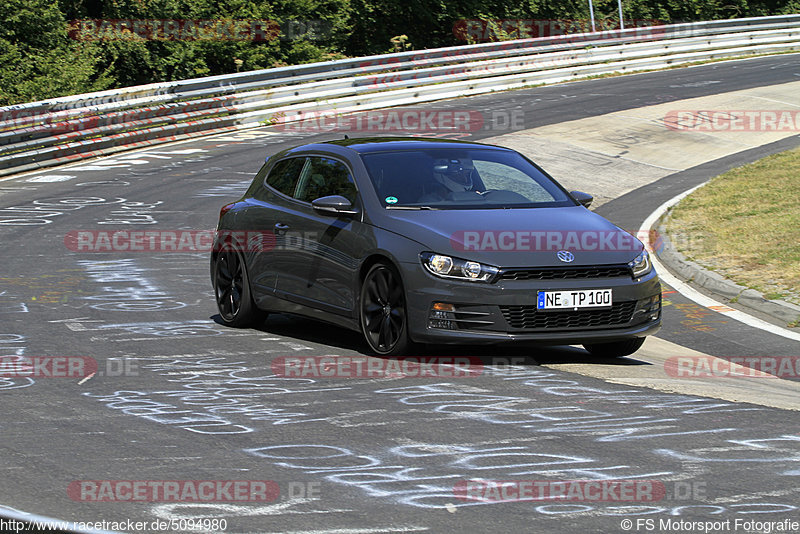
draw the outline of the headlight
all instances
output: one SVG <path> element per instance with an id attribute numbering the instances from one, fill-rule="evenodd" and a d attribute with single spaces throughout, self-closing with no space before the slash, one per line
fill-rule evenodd
<path id="1" fill-rule="evenodd" d="M 498 268 L 482 264 L 478 262 L 465 260 L 435 253 L 425 252 L 420 255 L 423 266 L 431 273 L 439 277 L 460 280 L 469 281 L 490 282 L 498 272 Z"/>
<path id="2" fill-rule="evenodd" d="M 649 273 L 652 269 L 652 265 L 647 251 L 643 250 L 641 254 L 627 264 L 631 270 L 633 278 L 639 278 Z"/>

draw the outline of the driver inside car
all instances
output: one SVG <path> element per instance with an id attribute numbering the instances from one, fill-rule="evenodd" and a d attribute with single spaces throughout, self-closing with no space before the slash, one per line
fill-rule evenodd
<path id="1" fill-rule="evenodd" d="M 426 202 L 446 200 L 453 200 L 457 198 L 482 193 L 479 189 L 482 183 L 471 158 L 463 157 L 461 158 L 439 158 L 434 161 L 432 170 L 433 180 L 426 189 L 426 193 L 417 202 Z"/>

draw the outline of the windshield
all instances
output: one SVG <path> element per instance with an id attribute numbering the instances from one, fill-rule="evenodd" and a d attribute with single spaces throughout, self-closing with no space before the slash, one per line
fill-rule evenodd
<path id="1" fill-rule="evenodd" d="M 446 148 L 436 149 L 369 153 L 362 156 L 374 188 L 385 207 L 399 209 L 465 209 L 551 207 L 575 206 L 575 204 L 554 181 L 516 152 L 503 150 Z"/>

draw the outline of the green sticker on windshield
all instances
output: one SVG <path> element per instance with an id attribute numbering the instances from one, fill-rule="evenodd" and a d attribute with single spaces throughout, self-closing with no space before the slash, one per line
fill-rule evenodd
<path id="1" fill-rule="evenodd" d="M 393 196 L 390 196 L 385 198 L 385 202 L 388 204 L 394 204 L 398 202 L 398 200 L 397 198 Z"/>

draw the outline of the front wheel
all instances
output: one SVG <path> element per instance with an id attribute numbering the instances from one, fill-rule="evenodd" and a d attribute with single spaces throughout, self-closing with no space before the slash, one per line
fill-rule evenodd
<path id="1" fill-rule="evenodd" d="M 382 263 L 377 263 L 370 268 L 365 277 L 361 287 L 360 296 L 360 319 L 361 329 L 365 339 L 371 350 L 379 355 L 394 356 L 401 355 L 409 349 L 411 344 L 408 336 L 405 297 L 401 279 L 396 270 L 388 264 Z"/>
<path id="2" fill-rule="evenodd" d="M 240 328 L 256 326 L 265 320 L 268 314 L 257 308 L 253 300 L 246 268 L 241 253 L 230 244 L 225 244 L 216 257 L 214 269 L 214 285 L 216 301 L 220 316 L 225 325 Z"/>
<path id="3" fill-rule="evenodd" d="M 634 338 L 621 341 L 607 343 L 587 344 L 583 344 L 584 348 L 594 356 L 607 357 L 621 357 L 631 355 L 639 349 L 645 341 L 644 337 Z"/>

